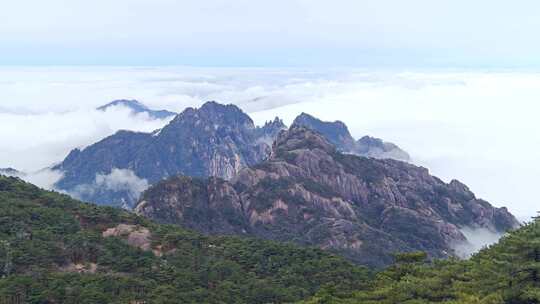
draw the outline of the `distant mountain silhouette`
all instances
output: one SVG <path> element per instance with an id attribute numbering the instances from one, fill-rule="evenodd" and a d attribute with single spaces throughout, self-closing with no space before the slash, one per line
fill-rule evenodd
<path id="1" fill-rule="evenodd" d="M 251 118 L 235 105 L 225 105 L 210 101 L 198 108 L 187 108 L 162 129 L 149 133 L 126 131 L 120 131 L 82 150 L 76 149 L 70 152 L 63 162 L 52 169 L 63 171 L 63 178 L 55 184 L 58 189 L 68 192 L 80 199 L 97 203 L 132 208 L 141 192 L 148 186 L 170 176 L 183 175 L 202 178 L 212 176 L 218 177 L 228 180 L 236 176 L 241 169 L 258 164 L 270 156 L 272 144 L 280 132 L 287 128 L 281 119 L 277 118 L 260 127 L 255 126 Z M 399 159 L 408 159 L 408 155 L 396 146 L 376 139 L 371 143 L 356 142 L 349 133 L 347 128 L 342 122 L 326 123 L 306 114 L 301 114 L 295 121 L 293 126 L 305 126 L 322 134 L 341 151 L 370 157 L 383 158 L 390 156 Z M 119 101 L 115 105 L 124 105 L 124 101 Z M 138 106 L 137 102 L 129 102 L 134 106 Z M 390 152 L 384 150 L 391 147 Z M 367 149 L 361 148 L 368 144 Z"/>
<path id="2" fill-rule="evenodd" d="M 145 133 L 126 131 L 120 131 L 83 150 L 76 149 L 70 152 L 64 161 L 52 169 L 64 171 L 63 178 L 56 184 L 57 188 L 70 192 L 83 200 L 104 204 L 130 207 L 135 203 L 137 191 L 133 191 L 132 184 L 139 190 L 144 182 L 154 183 L 164 178 L 180 174 L 198 177 L 216 176 L 226 179 L 232 178 L 241 168 L 261 162 L 269 155 L 271 143 L 279 131 L 285 127 L 280 119 L 269 122 L 264 127 L 256 127 L 250 117 L 234 105 L 224 105 L 214 102 L 206 102 L 200 109 L 188 108 L 178 115 L 165 127 L 152 133 Z"/>
<path id="3" fill-rule="evenodd" d="M 342 121 L 328 122 L 322 121 L 306 113 L 302 113 L 293 121 L 293 126 L 301 126 L 309 128 L 318 132 L 324 136 L 342 152 L 357 154 L 357 155 L 382 159 L 387 158 L 410 162 L 410 157 L 408 153 L 404 151 L 395 144 L 386 142 L 380 139 L 368 136 L 363 137 L 357 141 L 352 137 L 346 125 Z"/>
<path id="4" fill-rule="evenodd" d="M 172 112 L 165 110 L 152 110 L 143 104 L 136 100 L 115 100 L 105 105 L 98 107 L 97 110 L 101 111 L 105 111 L 111 108 L 118 107 L 125 107 L 131 110 L 134 114 L 147 113 L 151 118 L 158 119 L 162 119 L 177 115 L 177 113 Z"/>

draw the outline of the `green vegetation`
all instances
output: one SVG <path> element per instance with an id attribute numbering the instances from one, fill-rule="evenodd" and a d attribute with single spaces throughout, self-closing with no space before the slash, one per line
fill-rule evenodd
<path id="1" fill-rule="evenodd" d="M 323 303 L 363 303 L 368 304 L 383 303 L 425 304 L 423 303 L 474 304 L 540 304 L 540 219 L 537 220 L 506 236 L 497 244 L 483 250 L 468 260 L 427 261 L 424 253 L 412 253 L 396 255 L 394 265 L 378 273 L 366 289 L 344 294 L 340 291 L 332 289 L 321 289 L 314 298 L 300 303 L 308 304 Z"/>
<path id="2" fill-rule="evenodd" d="M 420 304 L 426 303 L 471 304 L 540 304 L 540 218 L 505 237 L 497 244 L 485 249 L 466 261 L 456 259 L 430 261 L 423 252 L 396 254 L 393 265 L 373 275 L 363 267 L 355 266 L 340 258 L 316 249 L 302 248 L 289 244 L 233 237 L 208 237 L 170 225 L 160 225 L 122 210 L 82 203 L 60 194 L 39 189 L 18 179 L 0 176 L 0 303 L 283 303 L 301 303 L 306 304 L 329 303 L 347 304 L 352 303 L 391 303 Z M 119 229 L 119 223 L 130 228 L 124 232 Z M 107 235 L 111 228 L 119 233 Z"/>
<path id="3" fill-rule="evenodd" d="M 292 194 L 290 190 L 293 186 L 295 182 L 292 178 L 286 177 L 281 177 L 277 179 L 273 179 L 269 177 L 265 177 L 259 181 L 256 188 L 251 191 L 255 191 L 253 202 L 255 203 L 254 207 L 258 212 L 262 212 L 272 207 L 272 206 L 276 200 L 281 199 L 289 203 L 296 204 L 300 204 L 304 202 L 303 198 L 297 195 Z"/>
<path id="4" fill-rule="evenodd" d="M 207 237 L 175 226 L 159 225 L 125 211 L 109 207 L 102 207 L 78 202 L 58 193 L 44 191 L 17 179 L 0 176 L 0 303 L 135 303 L 140 300 L 149 303 L 272 303 L 293 302 L 310 297 L 323 287 L 345 292 L 361 289 L 368 279 L 368 271 L 362 267 L 354 266 L 343 259 L 317 249 L 303 248 L 288 244 L 232 237 Z M 133 239 L 129 231 L 105 237 L 102 232 L 112 228 L 118 228 L 121 223 L 139 233 L 149 232 L 150 238 Z"/>

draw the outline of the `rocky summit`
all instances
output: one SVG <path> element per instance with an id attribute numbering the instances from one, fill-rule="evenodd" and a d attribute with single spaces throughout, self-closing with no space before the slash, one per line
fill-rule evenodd
<path id="1" fill-rule="evenodd" d="M 427 252 L 431 257 L 449 257 L 455 255 L 454 246 L 467 241 L 462 228 L 484 228 L 494 232 L 502 232 L 518 226 L 517 220 L 504 208 L 497 208 L 478 198 L 464 185 L 457 181 L 446 183 L 428 173 L 427 169 L 396 160 L 368 158 L 342 153 L 320 133 L 297 125 L 280 133 L 267 160 L 256 165 L 244 168 L 230 181 L 214 177 L 207 179 L 179 176 L 162 181 L 145 191 L 136 209 L 136 213 L 163 223 L 176 224 L 208 234 L 226 234 L 243 235 L 281 241 L 291 241 L 298 244 L 318 247 L 340 253 L 355 262 L 375 266 L 388 265 L 392 260 L 392 253 L 419 250 Z"/>
<path id="2" fill-rule="evenodd" d="M 269 144 L 284 126 L 279 118 L 261 127 L 256 127 L 250 117 L 234 105 L 224 105 L 214 102 L 207 102 L 198 109 L 188 108 L 177 116 L 165 127 L 152 133 L 145 133 L 126 131 L 120 131 L 82 150 L 76 149 L 71 152 L 62 163 L 52 169 L 63 171 L 63 178 L 56 183 L 56 188 L 66 191 L 83 200 L 104 204 L 122 206 L 129 208 L 135 203 L 144 184 L 154 183 L 164 178 L 180 174 L 198 177 L 216 176 L 225 179 L 229 179 L 236 175 L 243 167 L 259 163 L 269 155 L 271 149 Z"/>
<path id="3" fill-rule="evenodd" d="M 410 161 L 410 157 L 408 153 L 403 150 L 396 145 L 392 143 L 385 142 L 381 139 L 368 136 L 363 137 L 357 141 L 352 137 L 347 127 L 342 121 L 328 122 L 320 120 L 306 113 L 303 113 L 294 120 L 292 126 L 300 126 L 312 129 L 320 133 L 340 150 L 343 152 L 356 154 L 362 156 L 383 159 L 389 158 L 404 161 Z"/>

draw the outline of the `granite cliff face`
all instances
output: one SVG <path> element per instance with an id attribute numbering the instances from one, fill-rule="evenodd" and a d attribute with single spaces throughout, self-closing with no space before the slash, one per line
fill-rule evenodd
<path id="1" fill-rule="evenodd" d="M 394 159 L 404 161 L 410 161 L 410 156 L 395 144 L 386 142 L 380 139 L 368 136 L 363 137 L 357 141 L 352 137 L 346 125 L 342 121 L 328 122 L 322 121 L 306 113 L 303 113 L 294 120 L 292 126 L 299 126 L 309 128 L 318 132 L 343 152 L 356 154 L 362 156 L 383 159 Z"/>
<path id="2" fill-rule="evenodd" d="M 278 119 L 260 128 L 255 126 L 251 118 L 234 105 L 224 105 L 209 101 L 199 109 L 189 108 L 178 115 L 165 127 L 152 133 L 143 133 L 127 131 L 121 131 L 83 150 L 76 149 L 71 152 L 64 161 L 52 169 L 63 171 L 64 177 L 55 185 L 58 189 L 68 191 L 83 200 L 102 204 L 132 206 L 138 195 L 130 195 L 130 184 L 154 183 L 164 178 L 180 174 L 198 177 L 216 176 L 225 179 L 229 179 L 236 175 L 243 167 L 261 162 L 269 155 L 270 147 L 267 143 L 269 137 L 275 136 L 282 122 Z M 116 170 L 124 170 L 119 174 L 114 174 Z"/>
<path id="3" fill-rule="evenodd" d="M 260 142 L 266 143 L 271 146 L 278 135 L 282 130 L 286 130 L 287 127 L 280 118 L 276 117 L 271 121 L 266 122 L 263 127 L 257 128 L 256 135 L 258 139 L 256 139 Z"/>
<path id="4" fill-rule="evenodd" d="M 455 180 L 448 184 L 430 175 L 427 169 L 396 160 L 367 158 L 341 153 L 319 133 L 294 125 L 290 130 L 281 133 L 275 142 L 269 159 L 259 164 L 242 169 L 230 182 L 218 178 L 202 179 L 187 177 L 174 177 L 159 183 L 145 191 L 136 209 L 137 213 L 160 222 L 176 224 L 210 234 L 239 234 L 318 247 L 337 252 L 358 263 L 381 266 L 391 262 L 393 252 L 419 250 L 427 251 L 432 257 L 448 257 L 454 255 L 453 245 L 467 240 L 459 229 L 464 227 L 485 228 L 495 232 L 502 232 L 517 226 L 519 222 L 504 208 L 495 208 L 487 202 L 477 198 L 466 186 Z"/>
<path id="5" fill-rule="evenodd" d="M 404 161 L 410 161 L 411 159 L 408 153 L 396 145 L 392 143 L 386 142 L 381 139 L 368 136 L 364 136 L 357 141 L 355 150 L 357 154 L 368 157 L 383 159 L 392 159 Z"/>
<path id="6" fill-rule="evenodd" d="M 64 191 L 81 200 L 131 209 L 142 191 L 149 185 L 168 177 L 178 175 L 197 177 L 215 176 L 228 180 L 233 178 L 243 168 L 257 164 L 269 157 L 272 144 L 280 131 L 287 128 L 279 117 L 267 122 L 261 127 L 256 127 L 250 117 L 234 105 L 224 105 L 214 102 L 206 102 L 200 109 L 188 108 L 176 116 L 163 128 L 150 133 L 120 131 L 82 150 L 76 149 L 72 150 L 62 163 L 51 168 L 62 172 L 63 177 L 54 185 L 58 189 Z M 396 146 L 374 138 L 369 144 L 357 142 L 351 137 L 346 126 L 341 122 L 331 123 L 323 122 L 306 114 L 302 114 L 295 121 L 294 125 L 306 125 L 321 133 L 341 150 L 365 156 L 379 157 L 407 155 Z M 97 109 L 104 111 L 112 107 L 122 106 L 131 109 L 133 113 L 145 113 L 155 118 L 169 117 L 175 113 L 164 111 L 155 111 L 134 100 L 117 100 Z"/>

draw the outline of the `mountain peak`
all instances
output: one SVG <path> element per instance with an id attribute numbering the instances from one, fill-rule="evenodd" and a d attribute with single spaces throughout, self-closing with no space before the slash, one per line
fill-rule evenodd
<path id="1" fill-rule="evenodd" d="M 119 100 L 115 100 L 105 105 L 95 108 L 99 111 L 106 111 L 111 108 L 120 107 L 124 107 L 129 109 L 133 114 L 147 113 L 151 118 L 156 119 L 162 119 L 170 117 L 176 115 L 176 113 L 165 110 L 153 110 L 147 107 L 147 106 L 136 100 L 120 99 Z"/>
<path id="2" fill-rule="evenodd" d="M 467 240 L 460 227 L 481 227 L 498 234 L 517 225 L 516 219 L 505 209 L 494 208 L 487 202 L 477 199 L 462 183 L 454 182 L 448 184 L 429 174 L 427 169 L 403 162 L 387 159 L 375 159 L 340 153 L 322 134 L 305 127 L 294 125 L 288 130 L 281 131 L 274 144 L 272 153 L 268 159 L 253 166 L 244 167 L 232 180 L 216 183 L 208 179 L 201 185 L 190 185 L 172 180 L 158 184 L 146 192 L 135 211 L 159 222 L 174 223 L 209 234 L 239 234 L 281 241 L 291 241 L 334 251 L 357 262 L 377 266 L 384 266 L 392 261 L 392 252 L 407 251 L 425 251 L 432 257 L 449 257 L 455 254 L 453 245 Z"/>
<path id="3" fill-rule="evenodd" d="M 64 177 L 55 185 L 60 189 L 78 194 L 80 189 L 93 189 L 96 185 L 96 176 L 111 174 L 116 169 L 128 170 L 139 179 L 130 179 L 138 183 L 142 180 L 151 184 L 163 178 L 180 174 L 198 177 L 216 176 L 227 179 L 232 178 L 238 171 L 246 166 L 256 164 L 267 158 L 270 153 L 270 146 L 274 138 L 275 130 L 255 127 L 251 118 L 235 105 L 225 105 L 212 101 L 204 104 L 199 108 L 187 108 L 163 128 L 152 133 L 119 132 L 81 151 L 75 150 L 56 168 L 64 171 Z M 107 189 L 102 193 L 95 191 L 88 191 L 87 196 L 78 196 L 85 200 L 100 203 L 117 205 L 123 198 L 129 206 L 134 203 L 128 191 L 120 192 Z"/>
<path id="4" fill-rule="evenodd" d="M 211 100 L 206 102 L 199 108 L 202 110 L 210 110 L 208 109 L 216 110 L 220 109 L 223 110 L 232 104 L 227 105 L 225 104 L 219 103 L 213 100 Z M 232 106 L 237 108 L 236 106 L 232 105 Z"/>
<path id="5" fill-rule="evenodd" d="M 332 153 L 336 150 L 335 146 L 330 143 L 323 135 L 303 126 L 294 125 L 288 130 L 280 132 L 274 144 L 273 151 L 274 156 L 279 157 L 285 153 L 297 150 L 313 150 L 317 149 L 322 150 L 328 153 Z"/>
<path id="6" fill-rule="evenodd" d="M 342 152 L 351 153 L 366 157 L 381 158 L 389 158 L 404 161 L 410 161 L 410 156 L 396 145 L 392 143 L 385 142 L 381 139 L 368 136 L 363 137 L 357 141 L 353 138 L 345 124 L 341 121 L 328 122 L 318 119 L 307 113 L 303 112 L 293 121 L 293 126 L 301 126 L 312 129 L 320 133 L 333 144 Z"/>
<path id="7" fill-rule="evenodd" d="M 121 131 L 82 150 L 73 150 L 55 169 L 64 171 L 62 179 L 55 184 L 58 189 L 74 193 L 85 200 L 98 203 L 118 205 L 123 200 L 129 205 L 134 203 L 130 192 L 107 189 L 103 191 L 87 191 L 82 197 L 80 189 L 93 189 L 98 186 L 95 177 L 111 175 L 115 169 L 128 170 L 138 179 L 129 179 L 137 185 L 142 180 L 153 184 L 163 178 L 180 174 L 197 177 L 217 176 L 229 180 L 233 178 L 245 167 L 255 165 L 273 156 L 276 160 L 287 160 L 292 162 L 292 154 L 303 156 L 298 159 L 299 164 L 310 166 L 310 156 L 329 158 L 338 150 L 349 152 L 348 145 L 355 147 L 355 143 L 343 122 L 325 123 L 306 113 L 301 114 L 289 131 L 282 133 L 277 141 L 278 136 L 286 127 L 282 120 L 277 117 L 261 127 L 256 127 L 252 119 L 238 107 L 232 104 L 222 104 L 210 100 L 198 108 L 187 108 L 160 130 L 152 133 Z M 126 105 L 146 107 L 137 101 L 129 100 L 117 100 L 109 106 L 122 106 Z"/>
<path id="8" fill-rule="evenodd" d="M 211 127 L 226 126 L 244 126 L 250 128 L 254 128 L 254 124 L 251 118 L 238 107 L 236 105 L 230 104 L 225 105 L 214 101 L 208 101 L 199 108 L 187 108 L 174 119 L 172 124 L 174 125 L 183 124 L 187 122 L 192 123 L 195 121 L 199 124 L 212 124 Z"/>
<path id="9" fill-rule="evenodd" d="M 404 161 L 410 161 L 410 155 L 396 145 L 392 143 L 383 141 L 382 139 L 369 136 L 364 136 L 356 142 L 356 149 L 357 153 L 368 157 L 381 158 L 389 158 Z"/>
<path id="10" fill-rule="evenodd" d="M 333 122 L 329 122 L 319 119 L 312 115 L 305 112 L 302 112 L 301 114 L 296 117 L 293 123 L 301 124 L 302 122 L 306 123 L 315 124 L 313 123 L 318 124 L 331 125 L 338 126 L 342 128 L 348 132 L 348 129 L 346 125 L 341 121 L 337 120 Z"/>
<path id="11" fill-rule="evenodd" d="M 297 123 L 298 124 L 307 123 L 312 124 L 316 124 L 331 125 L 336 126 L 342 129 L 344 132 L 349 133 L 347 126 L 341 121 L 337 120 L 333 122 L 329 122 L 323 121 L 319 119 L 312 115 L 305 112 L 302 112 L 301 114 L 296 117 L 293 123 L 293 124 Z"/>
<path id="12" fill-rule="evenodd" d="M 263 127 L 257 127 L 256 132 L 257 130 L 257 137 L 260 139 L 258 140 L 265 143 L 269 146 L 272 146 L 274 141 L 277 137 L 279 133 L 287 128 L 283 121 L 279 117 L 275 117 L 274 120 L 266 121 Z"/>
<path id="13" fill-rule="evenodd" d="M 346 152 L 354 152 L 356 143 L 354 139 L 351 135 L 347 127 L 343 122 L 339 121 L 330 122 L 326 122 L 316 118 L 309 114 L 302 112 L 294 121 L 292 126 L 300 126 L 308 128 L 316 131 L 320 133 L 340 150 Z"/>
<path id="14" fill-rule="evenodd" d="M 286 128 L 286 126 L 283 121 L 283 120 L 276 116 L 274 119 L 275 120 L 266 121 L 264 127 L 271 126 L 283 128 Z"/>
<path id="15" fill-rule="evenodd" d="M 364 136 L 358 140 L 359 143 L 363 143 L 367 145 L 382 145 L 383 143 L 383 141 L 381 139 L 369 136 L 365 135 L 367 136 Z"/>
<path id="16" fill-rule="evenodd" d="M 115 100 L 105 105 L 98 107 L 97 110 L 105 111 L 109 108 L 119 106 L 124 106 L 129 108 L 138 112 L 145 111 L 149 110 L 149 108 L 143 104 L 136 100 L 120 99 L 119 100 Z"/>

